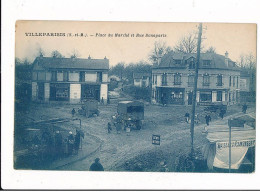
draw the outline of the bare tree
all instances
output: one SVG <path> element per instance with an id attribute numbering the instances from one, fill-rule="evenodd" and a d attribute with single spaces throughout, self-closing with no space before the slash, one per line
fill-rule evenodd
<path id="1" fill-rule="evenodd" d="M 251 53 L 247 55 L 246 54 L 245 61 L 246 66 L 250 68 L 250 69 L 255 68 L 256 68 L 256 60 L 254 56 L 253 57 L 252 53 Z"/>
<path id="2" fill-rule="evenodd" d="M 167 46 L 165 42 L 156 41 L 154 44 L 154 47 L 149 56 L 149 60 L 156 64 L 158 63 L 160 58 L 166 54 L 172 51 L 172 49 L 168 46 Z"/>
<path id="3" fill-rule="evenodd" d="M 71 53 L 71 58 L 77 58 L 81 56 L 79 52 L 77 51 L 79 50 L 74 49 Z"/>
<path id="4" fill-rule="evenodd" d="M 189 34 L 181 38 L 177 44 L 174 48 L 174 51 L 184 53 L 195 53 L 196 51 L 197 45 L 197 41 L 194 34 L 190 33 Z"/>
<path id="5" fill-rule="evenodd" d="M 216 48 L 211 46 L 204 52 L 209 53 L 216 53 Z"/>
<path id="6" fill-rule="evenodd" d="M 63 58 L 64 57 L 59 51 L 55 50 L 53 52 L 52 50 L 51 56 L 54 58 Z"/>
<path id="7" fill-rule="evenodd" d="M 45 54 L 45 53 L 41 47 L 40 47 L 36 50 L 39 50 L 37 52 L 37 56 L 44 56 Z"/>

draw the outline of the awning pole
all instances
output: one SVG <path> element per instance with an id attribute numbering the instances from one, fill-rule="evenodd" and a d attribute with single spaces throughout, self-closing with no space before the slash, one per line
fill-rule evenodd
<path id="1" fill-rule="evenodd" d="M 229 174 L 231 171 L 231 125 L 229 125 Z"/>

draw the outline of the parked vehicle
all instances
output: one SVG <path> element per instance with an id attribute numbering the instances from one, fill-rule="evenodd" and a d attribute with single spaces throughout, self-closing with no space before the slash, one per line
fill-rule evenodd
<path id="1" fill-rule="evenodd" d="M 83 106 L 82 104 L 81 109 L 78 110 L 78 113 L 87 117 L 93 116 L 95 113 L 98 117 L 99 113 L 98 106 L 98 101 L 96 100 L 85 100 L 87 101 L 83 101 Z"/>
<path id="2" fill-rule="evenodd" d="M 118 103 L 118 104 L 117 110 L 118 116 L 122 121 L 123 122 L 125 127 L 128 125 L 129 125 L 133 126 L 130 128 L 134 128 L 140 130 L 142 127 L 142 122 L 144 119 L 144 103 L 137 101 L 122 101 Z"/>

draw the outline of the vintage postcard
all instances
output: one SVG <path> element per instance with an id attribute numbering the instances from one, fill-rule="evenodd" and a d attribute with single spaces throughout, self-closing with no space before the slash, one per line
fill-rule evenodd
<path id="1" fill-rule="evenodd" d="M 255 128 L 256 100 L 256 24 L 196 23 L 99 22 L 53 21 L 17 21 L 15 36 L 15 116 L 13 166 L 15 170 L 105 171 L 146 172 L 156 172 L 245 173 L 255 172 L 255 152 L 256 132 Z"/>

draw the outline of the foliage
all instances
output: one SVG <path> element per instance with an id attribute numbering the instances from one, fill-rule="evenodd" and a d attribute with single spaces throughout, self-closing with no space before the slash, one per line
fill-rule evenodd
<path id="1" fill-rule="evenodd" d="M 52 50 L 51 57 L 56 58 L 63 58 L 64 57 L 59 51 L 55 50 L 53 52 Z"/>
<path id="2" fill-rule="evenodd" d="M 197 46 L 197 42 L 194 34 L 190 33 L 187 35 L 182 37 L 177 44 L 177 45 L 174 46 L 174 50 L 175 52 L 186 53 L 195 53 L 196 51 Z"/>
<path id="3" fill-rule="evenodd" d="M 124 86 L 123 91 L 127 94 L 133 97 L 137 100 L 144 100 L 148 102 L 152 101 L 151 100 L 151 87 L 145 87 L 147 88 L 142 87 L 138 87 L 131 85 L 126 85 L 128 86 Z"/>
<path id="4" fill-rule="evenodd" d="M 172 50 L 168 45 L 167 47 L 165 42 L 156 41 L 154 44 L 154 48 L 153 49 L 149 55 L 149 59 L 153 64 L 157 64 L 158 63 L 160 58 L 166 54 L 172 51 Z"/>

